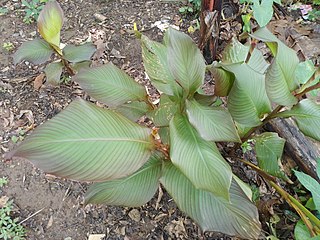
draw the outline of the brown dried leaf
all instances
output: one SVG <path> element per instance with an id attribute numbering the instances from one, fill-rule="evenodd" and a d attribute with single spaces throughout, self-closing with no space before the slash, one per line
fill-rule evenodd
<path id="1" fill-rule="evenodd" d="M 42 87 L 44 78 L 45 78 L 45 74 L 43 73 L 40 74 L 36 77 L 34 81 L 33 86 L 35 90 L 38 90 Z"/>

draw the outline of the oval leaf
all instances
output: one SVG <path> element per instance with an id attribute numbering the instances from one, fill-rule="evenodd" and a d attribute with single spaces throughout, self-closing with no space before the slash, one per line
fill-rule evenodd
<path id="1" fill-rule="evenodd" d="M 284 172 L 280 169 L 282 169 L 281 159 L 283 152 L 285 140 L 279 137 L 277 133 L 266 132 L 260 135 L 254 137 L 256 142 L 254 148 L 257 156 L 258 164 L 261 169 L 274 176 L 279 177 L 286 179 Z"/>
<path id="2" fill-rule="evenodd" d="M 48 43 L 41 39 L 33 39 L 35 40 L 28 41 L 23 43 L 14 54 L 13 58 L 14 62 L 14 64 L 16 64 L 24 60 L 28 61 L 34 64 L 41 64 L 49 60 L 51 56 L 54 52 L 53 50 Z"/>
<path id="3" fill-rule="evenodd" d="M 150 110 L 148 105 L 144 102 L 133 101 L 135 102 L 130 102 L 117 107 L 116 111 L 118 112 L 129 119 L 133 121 L 137 121 L 138 120 Z"/>
<path id="4" fill-rule="evenodd" d="M 295 78 L 295 71 L 298 65 L 299 61 L 296 52 L 292 49 L 288 47 L 273 35 L 267 28 L 263 27 L 256 31 L 252 36 L 265 42 L 269 47 L 275 57 L 270 67 L 267 72 L 266 77 L 266 88 L 269 99 L 279 105 L 287 106 L 291 106 L 297 103 L 297 99 L 290 93 L 298 87 L 297 82 Z"/>
<path id="5" fill-rule="evenodd" d="M 162 165 L 161 159 L 163 158 L 160 154 L 156 152 L 150 158 L 147 163 L 135 173 L 128 177 L 124 178 L 101 183 L 97 183 L 91 186 L 86 193 L 85 198 L 85 203 L 92 203 L 99 204 L 104 203 L 109 205 L 113 205 L 133 207 L 138 207 L 148 202 L 153 196 L 157 190 L 159 185 L 159 179 L 161 175 L 161 171 Z"/>
<path id="6" fill-rule="evenodd" d="M 168 60 L 168 50 L 167 46 L 157 42 L 153 41 L 146 37 L 147 36 L 142 35 L 141 40 L 142 54 L 143 62 L 145 70 L 153 85 L 160 91 L 168 95 L 174 96 L 180 96 L 182 93 L 182 88 L 176 83 L 174 78 L 169 69 Z"/>
<path id="7" fill-rule="evenodd" d="M 91 96 L 97 100 L 102 102 L 110 106 L 115 107 L 119 106 L 126 102 L 135 100 L 142 101 L 146 99 L 146 93 L 144 87 L 140 85 L 136 82 L 124 72 L 117 67 L 111 63 L 98 67 L 83 70 L 74 76 L 74 81 L 78 82 L 83 89 Z"/>
<path id="8" fill-rule="evenodd" d="M 315 179 L 308 175 L 302 172 L 296 171 L 294 171 L 295 174 L 300 183 L 307 189 L 311 192 L 314 203 L 317 210 L 320 211 L 320 184 Z"/>
<path id="9" fill-rule="evenodd" d="M 253 11 L 253 15 L 260 27 L 263 27 L 269 23 L 272 18 L 273 14 L 273 0 L 262 0 L 260 4 L 260 0 L 254 0 L 253 3 L 252 9 Z"/>
<path id="10" fill-rule="evenodd" d="M 167 95 L 163 94 L 162 94 L 160 98 L 160 103 L 159 107 L 150 112 L 149 112 L 147 116 L 152 119 L 152 120 L 157 127 L 160 127 L 169 126 L 170 121 L 176 112 L 178 108 L 177 104 L 176 103 L 171 101 Z"/>
<path id="11" fill-rule="evenodd" d="M 264 75 L 261 74 L 255 71 L 250 67 L 246 64 L 233 64 L 231 65 L 223 65 L 224 68 L 234 74 L 236 78 L 235 82 L 229 94 L 228 103 L 228 109 L 232 116 L 234 120 L 244 126 L 254 127 L 261 124 L 261 119 L 265 113 L 271 112 L 271 105 L 269 100 L 266 94 L 265 83 Z"/>
<path id="12" fill-rule="evenodd" d="M 93 104 L 85 102 L 84 100 L 77 100 L 72 103 L 63 111 L 55 117 L 36 129 L 31 136 L 19 146 L 11 155 L 28 159 L 38 167 L 49 173 L 62 177 L 78 180 L 87 181 L 104 181 L 128 176 L 136 171 L 149 159 L 153 146 L 150 137 L 150 129 L 142 127 L 137 124 L 110 110 L 100 108 Z"/>
<path id="13" fill-rule="evenodd" d="M 184 90 L 191 95 L 196 92 L 198 88 L 202 85 L 204 81 L 205 71 L 206 67 L 204 59 L 200 51 L 196 45 L 191 38 L 187 35 L 171 28 L 167 29 L 168 53 L 168 58 L 169 68 L 176 82 L 177 81 L 179 85 L 181 85 Z"/>
<path id="14" fill-rule="evenodd" d="M 305 99 L 301 101 L 290 110 L 282 112 L 277 114 L 277 116 L 282 117 L 290 117 L 292 116 L 295 120 L 299 128 L 304 134 L 317 140 L 320 141 L 320 105 L 308 99 Z"/>
<path id="15" fill-rule="evenodd" d="M 182 172 L 181 172 L 171 163 L 167 162 L 164 167 L 164 171 L 160 181 L 175 201 L 180 209 L 188 214 L 193 219 L 197 222 L 204 231 L 216 231 L 233 236 L 237 236 L 246 239 L 258 239 L 261 230 L 258 213 L 256 208 L 247 197 L 235 180 L 232 180 L 230 191 L 230 202 L 212 193 L 195 188 Z"/>
<path id="16" fill-rule="evenodd" d="M 38 29 L 40 33 L 41 36 L 60 53 L 61 53 L 61 51 L 59 47 L 60 45 L 60 33 L 63 23 L 63 12 L 60 6 L 55 0 L 51 0 L 46 3 L 39 15 L 38 22 Z"/>
<path id="17" fill-rule="evenodd" d="M 230 166 L 228 165 L 219 152 L 215 144 L 211 142 L 206 141 L 200 137 L 196 131 L 190 124 L 185 116 L 177 115 L 170 121 L 170 157 L 174 165 L 176 166 L 188 177 L 195 187 L 201 189 L 212 192 L 217 196 L 229 199 L 229 194 L 228 190 L 231 184 L 232 174 Z"/>
<path id="18" fill-rule="evenodd" d="M 270 100 L 280 105 L 287 106 L 291 106 L 297 103 L 297 99 L 292 95 L 288 85 L 287 84 L 287 78 L 290 77 L 294 78 L 294 77 L 291 73 L 289 77 L 281 66 L 278 59 L 276 58 L 275 58 L 271 65 L 266 74 L 266 88 L 268 96 Z"/>
<path id="19" fill-rule="evenodd" d="M 210 65 L 209 70 L 212 75 L 214 78 L 215 86 L 214 91 L 215 95 L 220 96 L 227 96 L 229 93 L 233 85 L 235 77 L 234 76 L 232 73 L 227 71 L 222 68 L 220 68 L 218 64 L 214 65 Z"/>
<path id="20" fill-rule="evenodd" d="M 72 62 L 74 63 L 89 60 L 96 50 L 95 46 L 91 43 L 85 43 L 85 44 L 77 46 L 73 45 L 70 44 L 63 48 L 63 57 L 70 62 Z"/>
<path id="21" fill-rule="evenodd" d="M 53 85 L 58 85 L 60 83 L 61 73 L 62 75 L 63 64 L 60 62 L 54 62 L 49 64 L 48 64 L 44 70 L 46 75 L 47 81 L 49 83 Z"/>
<path id="22" fill-rule="evenodd" d="M 225 63 L 242 63 L 246 60 L 250 47 L 242 44 L 235 38 L 232 38 L 231 42 L 229 43 L 223 52 L 222 58 L 222 62 Z"/>
<path id="23" fill-rule="evenodd" d="M 190 122 L 197 130 L 202 138 L 209 141 L 224 141 L 241 142 L 239 137 L 230 113 L 226 110 L 220 107 L 208 107 L 200 105 L 197 101 L 193 100 L 187 101 L 186 102 L 188 118 Z"/>

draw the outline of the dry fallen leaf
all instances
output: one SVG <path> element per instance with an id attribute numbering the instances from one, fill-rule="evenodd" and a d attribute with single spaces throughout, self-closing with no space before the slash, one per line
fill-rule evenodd
<path id="1" fill-rule="evenodd" d="M 1 196 L 0 199 L 0 208 L 4 207 L 7 203 L 9 199 L 9 197 L 5 196 Z"/>
<path id="2" fill-rule="evenodd" d="M 43 84 L 43 80 L 45 76 L 45 75 L 46 74 L 42 73 L 40 74 L 35 78 L 34 83 L 33 85 L 35 90 L 39 90 Z"/>

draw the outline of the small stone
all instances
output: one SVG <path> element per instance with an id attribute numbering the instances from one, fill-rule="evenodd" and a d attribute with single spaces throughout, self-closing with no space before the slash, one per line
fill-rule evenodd
<path id="1" fill-rule="evenodd" d="M 141 217 L 140 212 L 136 209 L 132 209 L 128 214 L 130 218 L 136 222 L 139 222 Z"/>

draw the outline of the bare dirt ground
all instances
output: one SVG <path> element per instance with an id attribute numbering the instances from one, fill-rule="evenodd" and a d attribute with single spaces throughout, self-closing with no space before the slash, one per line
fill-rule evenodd
<path id="1" fill-rule="evenodd" d="M 86 240 L 90 234 L 106 234 L 106 239 L 124 239 L 128 240 L 143 239 L 232 239 L 227 237 L 211 233 L 202 233 L 192 220 L 178 210 L 175 204 L 166 193 L 159 190 L 152 201 L 139 208 L 126 208 L 122 207 L 83 205 L 83 196 L 88 184 L 58 179 L 48 175 L 33 167 L 29 162 L 17 159 L 10 161 L 5 161 L 1 157 L 0 166 L 0 177 L 7 177 L 9 181 L 2 193 L 15 201 L 15 213 L 20 219 L 27 230 L 27 239 L 66 240 Z M 167 22 L 176 26 L 185 31 L 191 23 L 180 15 L 178 10 L 181 4 L 164 2 L 153 0 L 59 0 L 65 14 L 65 21 L 62 34 L 62 43 L 79 43 L 89 39 L 96 43 L 98 49 L 92 65 L 98 65 L 111 61 L 147 87 L 152 94 L 154 94 L 149 82 L 145 80 L 139 42 L 135 37 L 132 31 L 134 21 L 143 33 L 153 39 L 160 41 L 163 35 L 161 31 L 153 25 L 156 21 Z M 37 35 L 35 23 L 27 24 L 22 21 L 23 13 L 20 1 L 6 1 L 0 0 L 0 6 L 9 6 L 9 13 L 0 16 L 0 46 L 9 42 L 13 43 L 15 49 L 8 51 L 0 47 L 0 128 L 1 156 L 10 150 L 26 136 L 35 127 L 54 116 L 69 104 L 75 97 L 89 98 L 75 83 L 67 83 L 57 87 L 45 85 L 34 87 L 34 80 L 43 71 L 44 65 L 36 66 L 26 63 L 22 63 L 15 66 L 12 62 L 12 54 L 22 42 L 33 39 Z M 237 22 L 227 23 L 226 29 L 222 35 L 223 39 L 230 39 L 233 32 L 239 32 L 241 28 Z M 252 178 L 252 172 L 246 171 L 244 175 L 248 178 Z M 291 235 L 287 232 L 282 239 L 290 239 Z M 289 225 L 288 232 L 292 231 L 293 224 Z M 94 14 L 100 14 L 106 18 L 98 17 Z M 196 33 L 191 37 L 197 38 Z"/>

